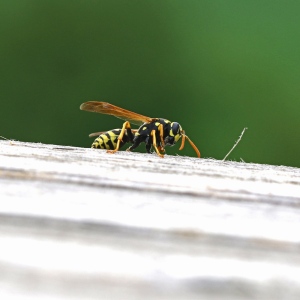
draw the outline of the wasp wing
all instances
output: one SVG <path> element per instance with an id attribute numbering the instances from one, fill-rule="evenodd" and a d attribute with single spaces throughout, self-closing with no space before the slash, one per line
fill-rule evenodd
<path id="1" fill-rule="evenodd" d="M 112 130 L 108 130 L 108 131 L 97 132 L 89 134 L 89 137 L 100 136 L 100 135 L 105 133 L 109 131 L 113 131 Z M 139 129 L 131 129 L 131 131 L 135 134 L 138 130 Z M 112 129 L 115 130 L 117 129 Z M 121 130 L 120 128 L 119 130 Z"/>
<path id="2" fill-rule="evenodd" d="M 89 134 L 89 137 L 99 136 L 104 133 L 107 133 L 104 131 L 100 132 L 97 132 Z"/>
<path id="3" fill-rule="evenodd" d="M 130 111 L 111 104 L 106 102 L 93 101 L 89 101 L 82 104 L 81 103 L 80 109 L 82 110 L 112 115 L 116 117 L 130 122 L 137 125 L 140 125 L 144 123 L 148 123 L 154 121 L 152 120 L 156 120 L 156 118 L 152 118 L 136 113 Z"/>

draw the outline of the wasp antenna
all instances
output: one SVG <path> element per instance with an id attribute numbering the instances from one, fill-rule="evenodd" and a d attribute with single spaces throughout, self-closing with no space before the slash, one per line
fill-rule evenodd
<path id="1" fill-rule="evenodd" d="M 182 140 L 181 145 L 179 149 L 180 150 L 182 150 L 184 147 L 185 142 L 185 138 L 186 136 L 184 132 L 183 132 L 182 136 Z"/>
<path id="2" fill-rule="evenodd" d="M 199 159 L 200 157 L 200 152 L 196 146 L 191 140 L 188 136 L 185 135 L 185 136 L 188 140 L 191 146 L 192 146 L 196 153 Z"/>

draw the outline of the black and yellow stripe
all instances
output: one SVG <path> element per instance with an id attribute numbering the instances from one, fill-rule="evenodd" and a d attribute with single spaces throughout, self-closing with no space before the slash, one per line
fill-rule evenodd
<path id="1" fill-rule="evenodd" d="M 114 150 L 116 148 L 117 144 L 118 138 L 121 132 L 121 129 L 114 129 L 100 134 L 94 141 L 91 147 L 94 148 L 110 150 Z M 125 144 L 130 142 L 130 133 L 128 134 L 126 130 L 125 132 L 121 142 L 120 140 L 120 148 Z"/>

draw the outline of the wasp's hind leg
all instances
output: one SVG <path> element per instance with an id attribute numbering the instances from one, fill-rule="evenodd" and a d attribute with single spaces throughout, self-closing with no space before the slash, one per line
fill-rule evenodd
<path id="1" fill-rule="evenodd" d="M 123 139 L 125 132 L 125 130 L 127 130 L 127 134 L 130 140 L 131 142 L 133 139 L 133 134 L 131 130 L 130 124 L 127 120 L 123 125 L 119 136 L 118 137 L 117 145 L 116 146 L 114 150 L 108 150 L 107 153 L 114 153 L 118 151 L 120 147 L 120 145 Z M 128 135 L 128 133 L 129 133 L 131 134 Z"/>
<path id="2" fill-rule="evenodd" d="M 141 138 L 141 137 L 142 136 L 139 135 L 135 136 L 135 137 L 132 142 L 134 144 L 125 150 L 127 151 L 131 151 L 138 147 L 142 141 Z"/>
<path id="3" fill-rule="evenodd" d="M 126 129 L 127 136 L 128 138 L 128 142 L 133 143 L 134 138 L 134 134 L 131 129 L 129 125 L 129 128 Z"/>

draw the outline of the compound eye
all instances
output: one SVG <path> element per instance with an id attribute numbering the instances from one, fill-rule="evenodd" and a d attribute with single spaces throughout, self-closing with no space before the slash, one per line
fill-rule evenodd
<path id="1" fill-rule="evenodd" d="M 180 130 L 180 126 L 179 123 L 175 122 L 174 122 L 171 124 L 172 128 L 172 132 L 174 136 L 178 134 Z"/>

